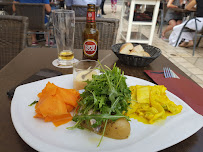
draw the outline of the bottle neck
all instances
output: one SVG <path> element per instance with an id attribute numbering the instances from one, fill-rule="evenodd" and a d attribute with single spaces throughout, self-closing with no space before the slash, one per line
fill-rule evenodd
<path id="1" fill-rule="evenodd" d="M 86 20 L 87 23 L 95 23 L 95 18 L 96 16 L 95 11 L 87 11 L 87 15 Z"/>
<path id="2" fill-rule="evenodd" d="M 87 21 L 86 26 L 86 28 L 95 28 L 96 30 L 96 22 L 88 23 Z"/>

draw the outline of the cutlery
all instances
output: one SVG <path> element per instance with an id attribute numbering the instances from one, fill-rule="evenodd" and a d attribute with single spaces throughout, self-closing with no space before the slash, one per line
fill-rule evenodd
<path id="1" fill-rule="evenodd" d="M 175 73 L 173 70 L 170 70 L 171 72 L 174 76 L 174 78 L 180 79 Z"/>
<path id="2" fill-rule="evenodd" d="M 152 73 L 159 74 L 163 74 L 165 72 L 149 72 Z"/>
<path id="3" fill-rule="evenodd" d="M 172 76 L 170 70 L 169 71 L 168 67 L 164 67 L 163 69 L 164 73 L 164 77 L 167 78 L 172 78 Z"/>
<path id="4" fill-rule="evenodd" d="M 163 68 L 164 72 L 164 77 L 167 78 L 176 78 L 180 79 L 170 68 L 166 67 Z"/>

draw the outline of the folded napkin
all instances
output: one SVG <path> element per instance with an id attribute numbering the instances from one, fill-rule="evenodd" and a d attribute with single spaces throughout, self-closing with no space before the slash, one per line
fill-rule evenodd
<path id="1" fill-rule="evenodd" d="M 166 78 L 165 79 L 164 74 L 150 73 L 153 72 L 164 72 L 162 71 L 157 71 L 145 70 L 145 73 L 155 82 L 159 85 L 164 85 L 167 89 L 167 90 L 171 92 L 180 98 L 185 102 L 194 110 L 198 113 L 202 115 L 203 115 L 203 88 L 202 88 L 198 85 L 192 81 L 177 73 L 175 74 L 181 79 L 173 78 Z"/>

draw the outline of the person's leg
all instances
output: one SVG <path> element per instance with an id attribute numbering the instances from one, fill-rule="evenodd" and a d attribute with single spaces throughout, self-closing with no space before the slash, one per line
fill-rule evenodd
<path id="1" fill-rule="evenodd" d="M 112 14 L 114 11 L 114 2 L 115 1 L 111 0 L 111 4 Z"/>
<path id="2" fill-rule="evenodd" d="M 102 1 L 100 5 L 102 15 L 106 15 L 106 13 L 104 11 L 104 6 L 105 0 L 102 0 Z"/>
<path id="3" fill-rule="evenodd" d="M 193 47 L 194 44 L 193 40 L 189 40 L 189 42 L 187 46 L 185 47 Z"/>
<path id="4" fill-rule="evenodd" d="M 194 43 L 193 40 L 195 36 L 195 32 L 187 32 L 188 36 L 187 34 L 187 40 L 189 41 L 186 47 L 193 47 Z"/>
<path id="5" fill-rule="evenodd" d="M 97 12 L 97 17 L 101 17 L 101 9 L 99 8 Z"/>
<path id="6" fill-rule="evenodd" d="M 37 45 L 37 43 L 36 34 L 31 34 L 32 44 L 33 45 Z"/>
<path id="7" fill-rule="evenodd" d="M 193 44 L 193 39 L 195 35 L 195 32 L 183 32 L 182 34 L 184 37 L 184 42 L 183 42 L 178 46 L 185 47 L 192 47 L 194 43 Z"/>
<path id="8" fill-rule="evenodd" d="M 178 20 L 176 23 L 176 25 L 178 25 L 182 23 L 182 20 Z"/>
<path id="9" fill-rule="evenodd" d="M 165 34 L 169 31 L 173 29 L 173 27 L 177 25 L 176 21 L 175 20 L 171 20 L 170 19 L 169 24 L 166 28 L 162 33 L 162 37 L 165 37 Z"/>
<path id="10" fill-rule="evenodd" d="M 114 13 L 116 13 L 117 7 L 117 0 L 114 0 L 114 5 L 115 3 L 114 8 Z"/>
<path id="11" fill-rule="evenodd" d="M 189 42 L 187 41 L 182 42 L 179 46 L 182 47 L 187 47 L 185 48 L 189 47 L 193 47 L 193 43 L 194 45 L 193 40 L 189 40 Z"/>
<path id="12" fill-rule="evenodd" d="M 50 38 L 51 29 L 50 31 L 49 29 L 49 33 L 48 31 L 45 35 L 46 43 L 45 41 L 45 46 L 53 46 L 54 44 L 54 43 Z M 48 41 L 49 38 L 49 43 Z"/>

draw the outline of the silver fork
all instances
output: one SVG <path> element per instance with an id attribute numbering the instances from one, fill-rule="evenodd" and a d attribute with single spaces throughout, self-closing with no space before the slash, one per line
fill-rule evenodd
<path id="1" fill-rule="evenodd" d="M 178 78 L 179 80 L 179 78 L 170 68 L 166 67 L 164 67 L 163 70 L 164 70 L 164 74 L 165 78 Z"/>
<path id="2" fill-rule="evenodd" d="M 166 67 L 163 68 L 165 78 L 173 78 L 173 74 L 171 72 L 170 68 Z"/>

